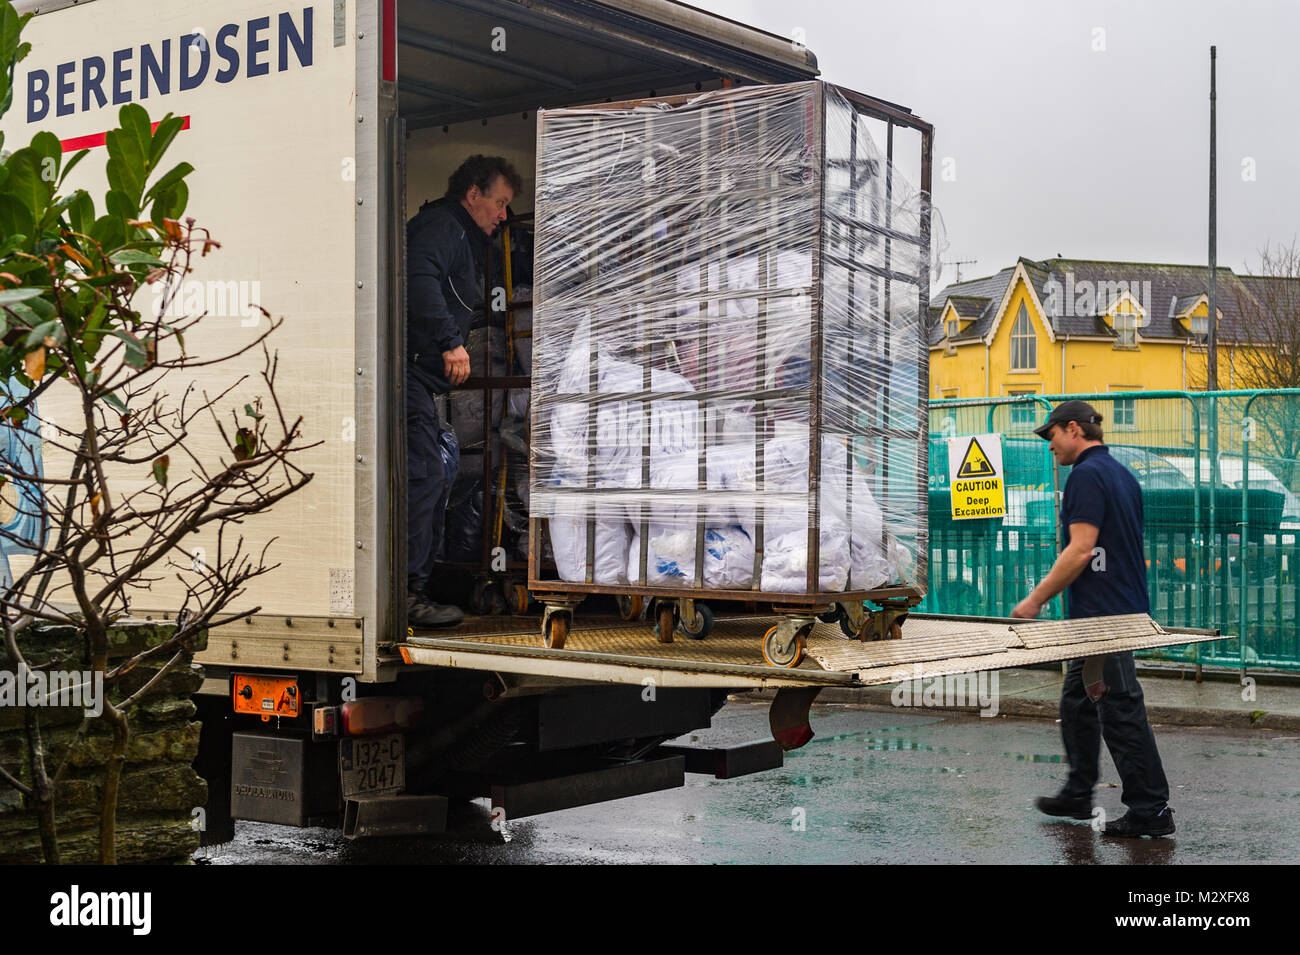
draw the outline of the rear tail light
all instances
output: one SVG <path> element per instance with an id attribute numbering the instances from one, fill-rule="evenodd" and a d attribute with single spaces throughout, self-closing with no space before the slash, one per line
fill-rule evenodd
<path id="1" fill-rule="evenodd" d="M 357 736 L 408 730 L 419 725 L 423 712 L 423 701 L 417 698 L 374 697 L 345 703 L 339 708 L 341 729 L 344 735 Z"/>

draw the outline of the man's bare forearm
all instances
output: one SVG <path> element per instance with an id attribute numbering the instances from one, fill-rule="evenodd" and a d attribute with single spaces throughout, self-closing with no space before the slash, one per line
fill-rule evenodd
<path id="1" fill-rule="evenodd" d="M 1045 604 L 1063 591 L 1078 578 L 1092 558 L 1092 549 L 1078 549 L 1072 545 L 1059 555 L 1049 572 L 1034 588 L 1028 598 L 1039 604 Z"/>

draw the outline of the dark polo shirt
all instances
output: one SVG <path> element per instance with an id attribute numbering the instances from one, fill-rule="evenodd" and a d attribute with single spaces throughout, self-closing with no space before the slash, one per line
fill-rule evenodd
<path id="1" fill-rule="evenodd" d="M 1150 610 L 1143 545 L 1143 509 L 1140 485 L 1130 470 L 1111 456 L 1107 447 L 1102 445 L 1084 449 L 1072 466 L 1064 488 L 1060 517 L 1063 528 L 1063 543 L 1068 546 L 1070 539 L 1069 524 L 1081 522 L 1096 526 L 1099 530 L 1096 547 L 1101 549 L 1067 590 L 1067 613 L 1072 618 L 1131 613 L 1146 613 Z"/>

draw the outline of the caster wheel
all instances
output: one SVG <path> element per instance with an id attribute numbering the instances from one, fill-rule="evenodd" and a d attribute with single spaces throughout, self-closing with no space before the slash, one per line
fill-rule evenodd
<path id="1" fill-rule="evenodd" d="M 546 621 L 544 635 L 544 645 L 550 649 L 563 649 L 569 630 L 569 616 L 565 613 L 553 613 Z"/>
<path id="2" fill-rule="evenodd" d="M 804 658 L 805 652 L 804 638 L 806 633 L 802 630 L 796 633 L 795 638 L 784 651 L 780 650 L 778 635 L 779 626 L 774 626 L 768 630 L 765 635 L 762 647 L 763 656 L 768 665 L 781 668 L 797 668 Z"/>
<path id="3" fill-rule="evenodd" d="M 638 619 L 641 615 L 643 607 L 643 599 L 641 595 L 618 595 L 617 601 L 620 618 L 625 621 L 632 621 Z"/>
<path id="4" fill-rule="evenodd" d="M 702 640 L 710 633 L 714 625 L 714 617 L 712 611 L 705 605 L 697 603 L 695 607 L 696 615 L 695 620 L 689 624 L 684 620 L 678 623 L 678 631 L 690 638 L 696 640 Z"/>
<path id="5" fill-rule="evenodd" d="M 889 639 L 899 640 L 902 639 L 902 625 L 898 622 L 893 622 L 890 626 Z"/>
<path id="6" fill-rule="evenodd" d="M 531 596 L 525 585 L 516 583 L 511 586 L 509 593 L 511 597 L 511 612 L 517 615 L 522 615 L 527 614 L 532 602 Z"/>
<path id="7" fill-rule="evenodd" d="M 493 581 L 487 578 L 480 578 L 475 581 L 471 595 L 470 604 L 471 612 L 476 615 L 485 615 L 493 613 L 496 600 L 500 600 L 500 596 L 496 593 L 497 589 Z"/>
<path id="8" fill-rule="evenodd" d="M 662 600 L 658 605 L 658 624 L 654 630 L 659 643 L 666 644 L 673 643 L 673 633 L 677 623 L 676 605 L 671 602 Z"/>
<path id="9" fill-rule="evenodd" d="M 818 618 L 829 623 L 838 623 L 841 632 L 846 638 L 860 641 L 863 637 L 859 630 L 852 625 L 850 616 L 842 605 L 838 603 L 835 606 L 836 615 L 831 619 L 827 620 L 825 616 Z M 869 612 L 866 619 L 870 619 Z"/>

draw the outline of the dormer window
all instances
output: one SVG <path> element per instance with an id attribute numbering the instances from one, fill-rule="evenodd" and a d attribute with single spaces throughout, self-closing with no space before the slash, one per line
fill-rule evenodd
<path id="1" fill-rule="evenodd" d="M 1189 295 L 1179 299 L 1179 303 L 1182 307 L 1176 319 L 1185 327 L 1193 342 L 1199 345 L 1207 342 L 1209 331 L 1208 297 L 1202 293 L 1198 295 Z M 1204 308 L 1207 314 L 1201 315 L 1193 314 Z M 1220 311 L 1219 317 L 1223 316 Z"/>
<path id="2" fill-rule="evenodd" d="M 960 322 L 959 319 L 954 317 L 948 320 L 946 328 L 947 337 L 952 338 L 956 337 L 959 331 Z"/>

